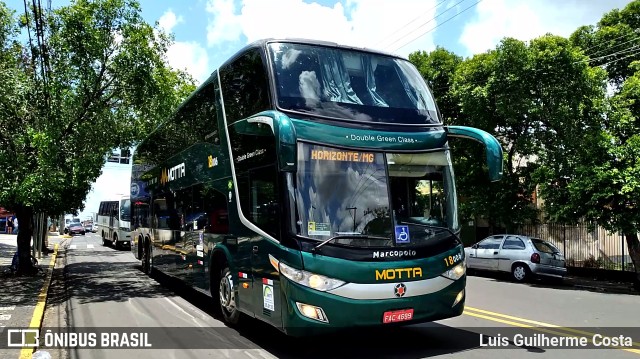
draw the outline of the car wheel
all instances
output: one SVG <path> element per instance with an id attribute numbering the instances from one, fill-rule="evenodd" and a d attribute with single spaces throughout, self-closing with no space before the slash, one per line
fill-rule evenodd
<path id="1" fill-rule="evenodd" d="M 218 299 L 223 319 L 226 323 L 233 325 L 238 324 L 240 313 L 237 308 L 236 305 L 235 289 L 233 285 L 233 281 L 231 272 L 227 265 L 221 271 L 218 282 Z"/>
<path id="2" fill-rule="evenodd" d="M 518 282 L 524 282 L 529 279 L 530 275 L 530 271 L 527 265 L 526 265 L 522 263 L 517 263 L 512 266 L 512 271 L 511 271 L 513 279 L 517 281 Z"/>

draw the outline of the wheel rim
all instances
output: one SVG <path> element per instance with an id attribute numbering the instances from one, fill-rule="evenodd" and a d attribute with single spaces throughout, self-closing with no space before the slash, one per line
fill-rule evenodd
<path id="1" fill-rule="evenodd" d="M 517 266 L 514 270 L 514 277 L 518 280 L 522 280 L 525 278 L 526 274 L 524 267 L 520 266 Z"/>
<path id="2" fill-rule="evenodd" d="M 220 283 L 219 292 L 220 303 L 222 308 L 229 313 L 233 312 L 235 309 L 235 298 L 233 290 L 233 287 L 231 283 L 231 276 L 227 275 L 221 279 Z"/>

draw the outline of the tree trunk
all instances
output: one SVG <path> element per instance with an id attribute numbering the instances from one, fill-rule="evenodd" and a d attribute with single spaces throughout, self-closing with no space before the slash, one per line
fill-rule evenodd
<path id="1" fill-rule="evenodd" d="M 34 267 L 31 258 L 31 239 L 33 231 L 32 224 L 33 216 L 33 212 L 31 207 L 18 206 L 16 209 L 16 216 L 18 220 L 18 228 L 17 243 L 19 259 L 19 264 L 17 274 L 20 275 L 32 275 L 37 273 L 37 268 Z"/>
<path id="2" fill-rule="evenodd" d="M 635 233 L 626 233 L 625 236 L 629 254 L 634 265 L 636 277 L 635 280 L 635 288 L 640 291 L 640 242 L 638 236 L 638 234 L 634 232 Z"/>

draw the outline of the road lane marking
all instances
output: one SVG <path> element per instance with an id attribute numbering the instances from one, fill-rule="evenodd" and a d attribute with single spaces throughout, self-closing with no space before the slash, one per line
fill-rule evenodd
<path id="1" fill-rule="evenodd" d="M 10 306 L 0 307 L 0 311 L 10 311 L 15 309 L 15 304 L 14 306 Z"/>
<path id="2" fill-rule="evenodd" d="M 556 325 L 517 317 L 499 313 L 493 312 L 471 307 L 465 307 L 463 314 L 475 317 L 510 325 L 561 336 L 570 336 L 575 337 L 582 336 L 587 337 L 587 341 L 591 343 L 592 341 L 589 337 L 593 338 L 595 333 L 588 332 Z M 640 354 L 640 349 L 637 349 L 625 347 L 609 347 L 612 349 L 619 349 L 638 354 Z M 529 324 L 533 324 L 549 328 L 557 329 L 556 330 L 541 328 Z M 632 345 L 640 347 L 640 343 L 632 342 Z M 506 318 L 506 319 L 495 318 L 497 317 Z"/>
<path id="3" fill-rule="evenodd" d="M 77 245 L 73 244 L 72 246 L 71 244 L 69 248 L 72 249 L 76 249 L 77 247 Z"/>
<path id="4" fill-rule="evenodd" d="M 87 249 L 93 249 L 94 247 L 94 245 L 92 244 L 87 244 Z"/>
<path id="5" fill-rule="evenodd" d="M 0 320 L 9 320 L 11 318 L 11 314 L 0 314 Z"/>

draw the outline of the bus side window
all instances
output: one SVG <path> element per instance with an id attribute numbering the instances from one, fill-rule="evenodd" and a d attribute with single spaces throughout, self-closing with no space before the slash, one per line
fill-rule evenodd
<path id="1" fill-rule="evenodd" d="M 220 234 L 227 234 L 229 231 L 227 216 L 227 200 L 226 196 L 214 188 L 209 184 L 199 184 L 193 187 L 193 201 L 189 216 L 194 221 L 197 226 L 197 230 L 204 230 L 205 233 Z"/>
<path id="2" fill-rule="evenodd" d="M 241 206 L 245 216 L 253 223 L 270 235 L 279 240 L 279 207 L 277 193 L 277 173 L 275 165 L 271 165 L 249 171 L 249 176 L 244 176 L 238 177 L 238 183 L 240 195 Z"/>

